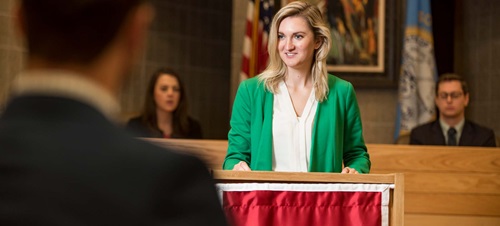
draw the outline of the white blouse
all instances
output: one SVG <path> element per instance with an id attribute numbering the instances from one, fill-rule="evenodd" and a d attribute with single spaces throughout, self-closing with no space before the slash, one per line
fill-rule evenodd
<path id="1" fill-rule="evenodd" d="M 314 88 L 311 92 L 304 109 L 301 117 L 297 117 L 286 84 L 282 81 L 279 85 L 280 93 L 274 94 L 272 131 L 273 137 L 273 171 L 307 172 L 310 160 L 312 129 L 314 119 L 318 103 L 315 97 Z"/>

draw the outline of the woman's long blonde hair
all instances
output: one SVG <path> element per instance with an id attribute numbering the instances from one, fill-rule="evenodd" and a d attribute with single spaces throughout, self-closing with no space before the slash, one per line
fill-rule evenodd
<path id="1" fill-rule="evenodd" d="M 311 71 L 313 86 L 315 90 L 316 98 L 320 102 L 326 99 L 328 92 L 328 82 L 327 75 L 326 60 L 331 44 L 330 32 L 324 21 L 324 20 L 320 11 L 315 5 L 300 1 L 294 1 L 280 9 L 274 17 L 271 24 L 268 46 L 269 60 L 269 64 L 264 72 L 258 76 L 259 80 L 264 83 L 265 87 L 273 93 L 277 93 L 279 84 L 284 78 L 287 72 L 287 68 L 280 56 L 278 49 L 278 32 L 279 26 L 283 19 L 290 17 L 302 17 L 307 21 L 314 35 L 315 40 L 320 40 L 321 44 L 319 48 L 315 50 Z"/>

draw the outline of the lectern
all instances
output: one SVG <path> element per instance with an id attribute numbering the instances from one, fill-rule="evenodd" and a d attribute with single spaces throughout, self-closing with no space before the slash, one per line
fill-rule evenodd
<path id="1" fill-rule="evenodd" d="M 229 171 L 215 170 L 212 171 L 223 207 L 230 222 L 236 226 L 245 225 L 362 225 L 400 226 L 404 225 L 404 174 L 355 174 L 321 173 L 266 172 L 262 171 Z"/>

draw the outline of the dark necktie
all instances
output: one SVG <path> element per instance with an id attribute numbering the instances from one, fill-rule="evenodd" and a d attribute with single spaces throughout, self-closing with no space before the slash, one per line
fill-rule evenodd
<path id="1" fill-rule="evenodd" d="M 455 146 L 457 145 L 456 134 L 457 132 L 455 128 L 451 127 L 448 131 L 447 133 L 448 137 L 448 143 L 447 145 L 451 146 Z"/>

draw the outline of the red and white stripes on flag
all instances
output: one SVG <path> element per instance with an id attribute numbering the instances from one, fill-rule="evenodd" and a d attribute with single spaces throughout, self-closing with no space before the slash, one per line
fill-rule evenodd
<path id="1" fill-rule="evenodd" d="M 240 81 L 253 77 L 263 71 L 267 67 L 268 59 L 267 45 L 270 26 L 274 11 L 274 0 L 249 0 L 246 21 L 246 31 L 243 44 L 243 50 L 242 63 L 240 77 Z"/>
<path id="2" fill-rule="evenodd" d="M 389 226 L 389 212 L 390 189 L 394 185 L 386 184 L 288 184 L 266 183 L 248 183 L 238 184 L 232 183 L 230 184 L 217 184 L 217 189 L 227 218 L 230 224 L 235 226 L 296 225 L 308 225 L 371 226 Z"/>

